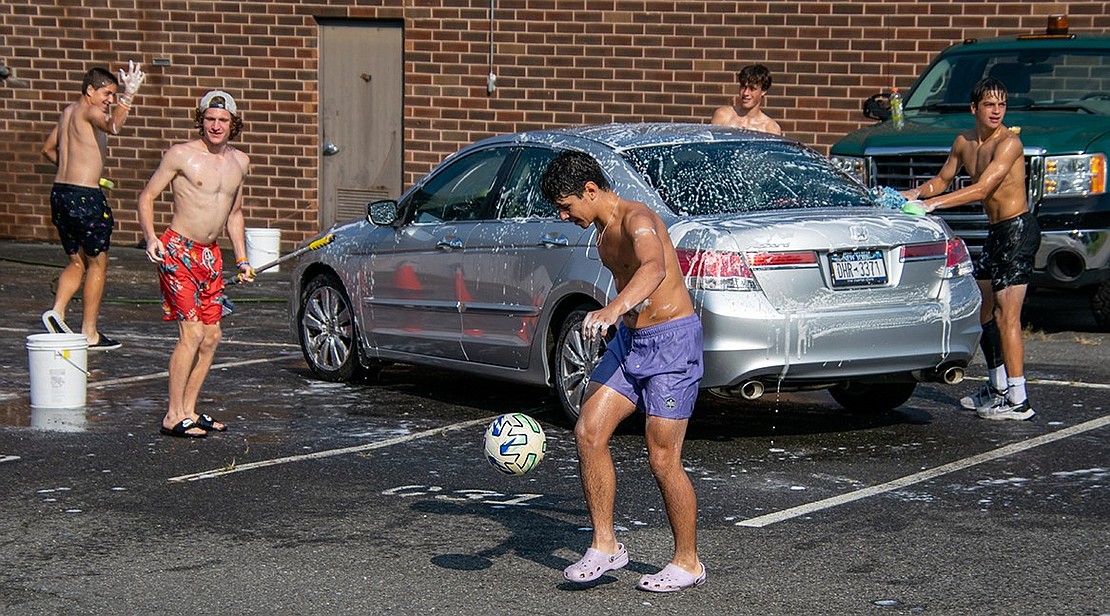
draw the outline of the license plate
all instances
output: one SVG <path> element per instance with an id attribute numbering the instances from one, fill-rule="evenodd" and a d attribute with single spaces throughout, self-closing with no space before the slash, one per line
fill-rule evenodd
<path id="1" fill-rule="evenodd" d="M 885 284 L 888 280 L 882 253 L 878 250 L 859 250 L 829 253 L 833 287 Z"/>

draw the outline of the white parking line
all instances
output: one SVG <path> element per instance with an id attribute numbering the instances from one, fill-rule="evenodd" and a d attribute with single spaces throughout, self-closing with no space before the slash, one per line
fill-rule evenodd
<path id="1" fill-rule="evenodd" d="M 172 482 L 197 481 L 264 467 L 336 456 L 382 448 L 470 427 L 489 424 L 496 416 L 492 416 L 487 418 L 467 421 L 367 444 L 317 452 L 306 454 L 259 461 L 240 465 L 233 465 L 225 468 L 174 477 L 167 479 Z"/>
<path id="2" fill-rule="evenodd" d="M 1110 414 L 1087 422 L 1009 445 L 888 482 L 812 503 L 736 522 L 737 526 L 760 528 L 775 523 L 787 520 L 858 500 L 899 489 L 973 466 L 1103 427 L 1110 424 Z"/>
<path id="3" fill-rule="evenodd" d="M 265 342 L 222 338 L 219 346 L 235 345 L 246 346 L 270 347 L 296 349 L 300 349 L 300 345 L 292 343 Z M 44 331 L 30 331 L 25 328 L 0 327 L 0 332 L 24 334 L 48 333 Z M 177 343 L 178 337 L 162 336 L 150 336 L 144 335 L 141 340 L 146 341 L 155 340 Z M 117 336 L 117 338 L 127 342 L 128 336 Z"/>
<path id="4" fill-rule="evenodd" d="M 242 340 L 230 339 L 225 337 L 220 340 L 219 346 L 222 347 L 230 345 L 284 348 L 300 350 L 299 344 L 289 343 Z M 142 340 L 159 340 L 175 343 L 180 339 L 175 336 L 143 336 Z"/>
<path id="5" fill-rule="evenodd" d="M 102 388 L 164 378 L 168 378 L 168 371 L 163 371 L 157 373 L 92 382 L 87 385 L 88 388 Z M 270 358 L 265 358 L 222 363 L 224 364 L 213 364 L 209 370 L 213 370 L 243 366 L 264 363 L 271 363 L 283 358 L 268 357 Z"/>
<path id="6" fill-rule="evenodd" d="M 1041 379 L 1034 377 L 1027 377 L 1027 384 L 1034 385 L 1032 384 L 1049 385 L 1093 389 L 1106 389 L 1110 390 L 1110 384 L 1102 383 L 1090 383 L 1074 381 L 1066 381 L 1050 379 Z M 987 381 L 987 376 L 977 376 L 973 377 L 966 377 L 965 380 L 970 381 Z"/>

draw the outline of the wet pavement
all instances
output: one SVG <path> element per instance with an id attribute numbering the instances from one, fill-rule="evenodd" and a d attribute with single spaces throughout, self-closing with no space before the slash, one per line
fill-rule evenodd
<path id="1" fill-rule="evenodd" d="M 125 344 L 115 351 L 89 353 L 88 406 L 78 413 L 30 410 L 26 336 L 38 332 L 64 257 L 54 244 L 0 243 L 0 538 L 0 614 L 368 614 L 391 613 L 500 614 L 653 613 L 711 614 L 882 613 L 993 614 L 1032 613 L 1110 614 L 1105 557 L 1110 543 L 1110 404 L 1110 335 L 1096 330 L 1081 297 L 1038 293 L 1026 307 L 1027 371 L 1039 416 L 1032 423 L 987 422 L 954 407 L 979 381 L 952 387 L 921 385 L 912 401 L 894 413 L 847 415 L 823 392 L 768 396 L 754 403 L 723 402 L 703 393 L 683 455 L 699 495 L 700 551 L 710 576 L 705 587 L 664 597 L 633 590 L 638 575 L 654 571 L 670 557 L 670 533 L 635 424 L 613 439 L 619 475 L 617 523 L 632 563 L 584 588 L 565 583 L 559 573 L 589 545 L 572 435 L 548 392 L 422 368 L 390 366 L 376 384 L 330 384 L 312 379 L 287 324 L 288 273 L 264 273 L 257 284 L 229 291 L 238 309 L 224 321 L 224 338 L 201 397 L 203 410 L 230 424 L 230 431 L 197 441 L 167 438 L 156 432 L 164 409 L 167 361 L 176 338 L 176 325 L 162 322 L 154 269 L 137 248 L 113 248 L 101 329 Z M 542 421 L 550 442 L 547 457 L 537 470 L 523 477 L 502 477 L 481 458 L 481 433 L 489 417 L 522 410 Z M 72 303 L 68 321 L 79 323 L 80 302 Z"/>

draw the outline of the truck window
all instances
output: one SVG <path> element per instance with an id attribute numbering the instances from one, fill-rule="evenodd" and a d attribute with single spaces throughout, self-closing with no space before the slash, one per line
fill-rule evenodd
<path id="1" fill-rule="evenodd" d="M 1067 51 L 1017 52 L 1006 54 L 960 54 L 939 60 L 923 77 L 906 102 L 906 111 L 942 107 L 957 111 L 966 110 L 974 84 L 984 76 L 994 77 L 1006 84 L 1009 95 L 1008 104 L 1011 109 L 1038 106 L 1071 106 L 1060 111 L 1077 111 L 1099 114 L 1110 114 L 1110 56 L 1099 50 Z"/>

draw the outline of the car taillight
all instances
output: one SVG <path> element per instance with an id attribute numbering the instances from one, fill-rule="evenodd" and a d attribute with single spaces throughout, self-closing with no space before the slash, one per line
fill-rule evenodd
<path id="1" fill-rule="evenodd" d="M 686 282 L 687 287 L 692 290 L 708 290 L 751 291 L 759 288 L 747 262 L 742 254 L 732 252 L 710 251 L 701 251 L 678 249 L 676 253 L 678 257 L 678 263 Z"/>
<path id="2" fill-rule="evenodd" d="M 755 253 L 749 252 L 744 255 L 752 268 L 773 267 L 788 267 L 812 265 L 817 265 L 817 257 L 815 252 L 811 251 L 798 251 L 794 252 L 771 252 Z"/>
<path id="3" fill-rule="evenodd" d="M 919 244 L 903 245 L 900 250 L 900 258 L 902 262 L 928 259 L 945 258 L 944 278 L 953 278 L 972 273 L 973 265 L 966 245 L 960 238 L 953 238 L 949 240 Z"/>
<path id="4" fill-rule="evenodd" d="M 917 244 L 905 245 L 901 247 L 900 256 L 902 262 L 915 260 L 945 257 L 948 253 L 948 243 L 943 241 L 921 244 Z"/>
<path id="5" fill-rule="evenodd" d="M 967 247 L 963 240 L 959 238 L 952 238 L 946 242 L 946 251 L 945 278 L 954 278 L 959 276 L 970 275 L 973 271 L 973 264 Z"/>

